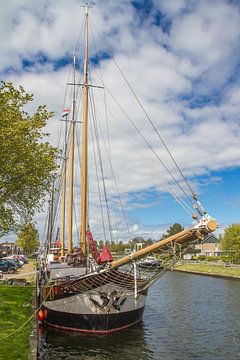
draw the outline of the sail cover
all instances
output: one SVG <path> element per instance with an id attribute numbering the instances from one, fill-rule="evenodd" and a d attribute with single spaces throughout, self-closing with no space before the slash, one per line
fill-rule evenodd
<path id="1" fill-rule="evenodd" d="M 92 234 L 90 230 L 87 230 L 86 235 L 88 239 L 89 243 L 90 246 L 92 251 L 92 255 L 95 261 L 98 262 L 98 260 L 100 256 L 100 255 L 97 248 L 96 243 L 95 245 L 94 240 Z"/>
<path id="2" fill-rule="evenodd" d="M 109 247 L 105 244 L 102 251 L 100 256 L 98 260 L 98 263 L 99 265 L 110 261 L 113 261 L 112 255 L 108 248 Z"/>
<path id="3" fill-rule="evenodd" d="M 105 244 L 101 253 L 101 255 L 99 252 L 93 238 L 92 234 L 90 230 L 87 230 L 86 235 L 88 239 L 89 243 L 90 246 L 92 251 L 92 256 L 99 266 L 100 265 L 113 260 L 112 255 L 108 248 L 106 244 Z"/>

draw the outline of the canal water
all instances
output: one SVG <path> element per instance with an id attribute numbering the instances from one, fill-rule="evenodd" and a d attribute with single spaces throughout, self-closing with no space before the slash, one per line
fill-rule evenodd
<path id="1" fill-rule="evenodd" d="M 40 347 L 38 360 L 77 360 L 81 359 L 88 360 L 96 359 L 101 360 L 178 360 L 192 359 L 213 360 L 218 359 L 231 360 L 240 359 L 240 282 L 236 280 L 222 279 L 211 277 L 186 274 L 178 272 L 169 272 L 150 288 L 142 324 L 117 334 L 105 336 L 94 336 L 69 333 L 51 329 L 44 330 L 40 338 Z"/>

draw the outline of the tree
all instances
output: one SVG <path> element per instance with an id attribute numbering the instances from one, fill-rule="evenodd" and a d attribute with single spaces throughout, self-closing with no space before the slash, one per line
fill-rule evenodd
<path id="1" fill-rule="evenodd" d="M 26 223 L 30 222 L 36 210 L 40 210 L 44 197 L 49 191 L 56 167 L 55 159 L 56 155 L 56 150 L 47 142 L 43 138 L 49 134 L 43 133 L 42 128 L 46 125 L 46 121 L 52 117 L 53 113 L 48 112 L 45 106 L 39 106 L 35 113 L 30 115 L 23 109 L 27 104 L 33 100 L 33 96 L 26 93 L 24 89 L 20 86 L 19 90 L 15 89 L 11 83 L 0 82 L 0 110 L 1 114 L 0 129 L 0 237 L 12 230 L 17 231 Z"/>
<path id="2" fill-rule="evenodd" d="M 228 252 L 228 256 L 231 261 L 234 262 L 240 262 L 240 224 L 232 224 L 226 229 L 225 230 L 223 235 L 221 239 L 221 243 L 222 249 Z"/>
<path id="3" fill-rule="evenodd" d="M 39 246 L 39 236 L 38 232 L 33 223 L 29 223 L 29 224 L 24 225 L 21 231 L 20 231 L 16 241 L 17 246 L 23 250 L 24 254 L 29 255 L 33 253 L 35 249 Z"/>
<path id="4" fill-rule="evenodd" d="M 99 240 L 98 245 L 99 249 L 103 249 L 104 243 L 104 241 L 103 240 Z"/>
<path id="5" fill-rule="evenodd" d="M 153 244 L 153 240 L 150 238 L 148 238 L 148 239 L 144 241 L 144 247 L 145 247 L 149 246 Z"/>
<path id="6" fill-rule="evenodd" d="M 176 234 L 185 229 L 184 228 L 183 226 L 178 223 L 175 223 L 167 230 L 167 234 L 163 234 L 162 239 L 164 239 L 168 237 Z"/>

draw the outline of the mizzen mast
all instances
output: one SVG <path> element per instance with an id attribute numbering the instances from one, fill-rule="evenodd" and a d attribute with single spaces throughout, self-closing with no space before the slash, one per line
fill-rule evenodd
<path id="1" fill-rule="evenodd" d="M 85 5 L 86 12 L 85 17 L 85 59 L 84 74 L 83 97 L 83 119 L 82 142 L 82 173 L 81 204 L 81 251 L 83 256 L 87 255 L 86 254 L 86 239 L 87 217 L 87 193 L 88 173 L 87 169 L 88 165 L 88 155 L 87 157 L 88 149 L 87 141 L 88 127 L 88 67 L 89 63 L 88 54 L 88 11 L 89 5 Z"/>

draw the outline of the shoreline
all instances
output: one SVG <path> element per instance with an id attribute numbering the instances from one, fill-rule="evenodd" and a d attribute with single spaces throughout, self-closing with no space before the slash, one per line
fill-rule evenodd
<path id="1" fill-rule="evenodd" d="M 205 276 L 214 277 L 224 279 L 240 280 L 240 276 L 226 275 L 214 273 L 207 272 L 203 272 L 190 270 L 186 270 L 174 268 L 168 271 L 181 272 L 196 275 Z"/>

